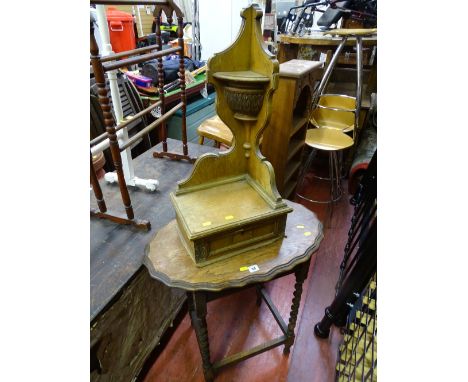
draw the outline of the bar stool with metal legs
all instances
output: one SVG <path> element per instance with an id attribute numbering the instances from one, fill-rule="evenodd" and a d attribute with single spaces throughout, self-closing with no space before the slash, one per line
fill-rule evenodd
<path id="1" fill-rule="evenodd" d="M 329 155 L 329 178 L 322 178 L 314 174 L 316 178 L 329 180 L 330 184 L 330 199 L 321 201 L 308 198 L 296 191 L 298 197 L 314 203 L 333 203 L 339 200 L 342 195 L 339 154 L 345 149 L 350 147 L 354 144 L 355 132 L 359 127 L 359 116 L 361 107 L 362 87 L 362 38 L 376 33 L 378 29 L 336 29 L 323 33 L 342 36 L 342 40 L 336 50 L 313 97 L 311 110 L 310 121 L 316 128 L 308 129 L 305 142 L 312 150 L 308 157 L 299 180 L 297 189 L 300 190 L 307 172 L 313 161 L 317 150 L 327 151 Z M 357 56 L 356 65 L 357 69 L 356 98 L 338 94 L 323 94 L 341 52 L 349 37 L 356 37 L 356 48 Z M 350 136 L 345 133 L 350 133 Z"/>

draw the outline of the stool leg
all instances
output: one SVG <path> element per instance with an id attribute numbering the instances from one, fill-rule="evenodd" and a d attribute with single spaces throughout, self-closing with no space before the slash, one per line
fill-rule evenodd
<path id="1" fill-rule="evenodd" d="M 361 107 L 362 97 L 362 72 L 363 68 L 362 55 L 362 36 L 356 36 L 356 52 L 357 58 L 356 62 L 357 68 L 356 98 L 355 117 L 355 124 L 353 132 L 353 140 L 355 140 L 356 133 L 359 129 L 359 120 Z"/>
<path id="2" fill-rule="evenodd" d="M 336 152 L 332 152 L 332 164 L 334 173 L 334 177 L 335 185 L 334 190 L 333 201 L 338 201 L 341 197 L 342 195 L 341 178 L 338 156 Z"/>
<path id="3" fill-rule="evenodd" d="M 305 263 L 301 264 L 295 271 L 295 276 L 296 280 L 291 309 L 287 332 L 286 334 L 287 340 L 283 352 L 285 354 L 289 354 L 291 346 L 294 342 L 295 336 L 294 332 L 297 320 L 297 318 L 303 287 L 303 282 L 307 277 L 308 269 L 310 264 L 310 260 Z"/>
<path id="4" fill-rule="evenodd" d="M 334 156 L 334 152 L 330 150 L 329 155 L 329 167 L 330 187 L 330 197 L 331 203 L 330 201 L 331 205 L 336 196 L 336 186 L 335 175 Z"/>
<path id="5" fill-rule="evenodd" d="M 312 148 L 302 169 L 297 182 L 296 189 L 296 195 L 297 195 L 302 198 L 306 199 L 306 198 L 299 194 L 297 190 L 301 190 L 304 180 L 304 179 L 313 160 L 316 154 L 317 150 Z"/>
<path id="6" fill-rule="evenodd" d="M 330 62 L 326 68 L 319 85 L 317 89 L 312 98 L 311 105 L 312 105 L 311 110 L 313 110 L 316 106 L 320 97 L 325 89 L 327 85 L 332 72 L 338 60 L 338 58 L 347 41 L 347 36 L 344 36 L 341 41 L 336 50 Z"/>
<path id="7" fill-rule="evenodd" d="M 324 225 L 331 228 L 332 217 L 333 219 L 334 205 L 335 203 L 340 200 L 343 192 L 341 184 L 341 177 L 338 157 L 337 153 L 334 151 L 330 153 L 330 162 L 329 160 L 331 183 L 331 192 L 330 203 L 328 207 L 328 213 L 326 221 Z"/>
<path id="8" fill-rule="evenodd" d="M 206 317 L 207 310 L 206 309 L 206 296 L 204 292 L 190 292 L 189 294 L 192 301 L 193 314 L 191 314 L 192 326 L 194 327 L 202 359 L 203 369 L 205 380 L 207 382 L 212 382 L 214 379 L 214 375 L 212 365 L 210 358 L 209 344 L 207 328 Z"/>
<path id="9" fill-rule="evenodd" d="M 198 141 L 199 145 L 203 145 L 204 143 L 204 136 L 199 136 L 199 143 Z"/>
<path id="10" fill-rule="evenodd" d="M 334 169 L 333 156 L 334 152 L 330 150 L 329 155 L 329 167 L 330 189 L 330 201 L 328 206 L 327 207 L 327 215 L 324 224 L 325 227 L 331 227 L 331 221 L 333 213 L 333 206 L 335 195 L 335 184 Z"/>
<path id="11" fill-rule="evenodd" d="M 346 174 L 344 162 L 344 150 L 340 150 L 338 154 L 338 165 L 340 177 L 342 179 L 346 178 Z"/>

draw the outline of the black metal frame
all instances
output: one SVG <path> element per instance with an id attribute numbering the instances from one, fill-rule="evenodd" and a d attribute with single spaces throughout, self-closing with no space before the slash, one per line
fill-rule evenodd
<path id="1" fill-rule="evenodd" d="M 296 34 L 300 24 L 304 20 L 305 27 L 311 27 L 313 24 L 313 18 L 316 11 L 322 13 L 325 11 L 316 9 L 317 6 L 324 5 L 329 5 L 329 0 L 321 0 L 316 2 L 298 6 L 292 7 L 290 9 L 287 16 L 283 20 L 278 30 L 282 33 L 287 33 Z M 306 12 L 309 8 L 311 12 Z"/>
<path id="2" fill-rule="evenodd" d="M 287 16 L 283 20 L 279 28 L 280 33 L 286 33 L 297 34 L 299 26 L 302 24 L 304 28 L 310 28 L 313 24 L 315 12 L 325 13 L 326 10 L 317 9 L 318 6 L 324 5 L 328 5 L 330 9 L 337 10 L 344 14 L 349 15 L 349 17 L 359 20 L 363 20 L 366 18 L 373 20 L 377 19 L 376 15 L 365 11 L 337 5 L 337 4 L 343 0 L 320 0 L 315 2 L 311 2 L 296 6 L 290 8 Z M 341 16 L 336 20 L 340 20 Z M 367 10 L 366 7 L 363 8 Z"/>
<path id="3" fill-rule="evenodd" d="M 339 348 L 338 352 L 336 372 L 336 381 L 373 381 L 377 379 L 376 373 L 377 363 L 377 278 L 376 273 L 362 292 L 349 315 L 346 327 L 344 330 L 345 335 L 342 343 Z"/>
<path id="4" fill-rule="evenodd" d="M 344 255 L 340 268 L 340 273 L 336 288 L 336 295 L 330 306 L 325 309 L 325 314 L 321 321 L 315 325 L 314 332 L 317 337 L 327 338 L 330 331 L 331 325 L 344 326 L 350 310 L 376 271 L 377 267 L 377 152 L 375 152 L 357 192 L 351 201 L 355 207 Z"/>

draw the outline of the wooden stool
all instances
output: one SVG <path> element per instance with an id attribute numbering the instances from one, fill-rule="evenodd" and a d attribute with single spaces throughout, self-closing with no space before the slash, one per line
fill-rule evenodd
<path id="1" fill-rule="evenodd" d="M 205 381 L 213 381 L 215 373 L 221 368 L 234 364 L 281 345 L 285 345 L 283 353 L 288 354 L 295 337 L 294 333 L 302 291 L 303 282 L 306 278 L 312 254 L 316 251 L 323 237 L 322 226 L 315 214 L 299 204 L 287 201 L 288 206 L 295 208 L 288 216 L 284 239 L 276 241 L 268 245 L 239 254 L 198 268 L 185 249 L 179 237 L 175 220 L 160 230 L 147 249 L 144 262 L 151 276 L 169 286 L 183 289 L 187 293 L 189 312 L 196 335 L 202 359 Z M 227 357 L 213 364 L 210 357 L 206 318 L 207 310 L 207 302 L 227 294 L 253 287 L 257 290 L 259 303 L 264 300 L 284 335 L 245 351 Z M 289 321 L 287 325 L 263 288 L 263 283 L 292 273 L 295 273 L 296 280 Z"/>
<path id="2" fill-rule="evenodd" d="M 221 143 L 229 147 L 232 145 L 233 135 L 231 131 L 225 123 L 217 115 L 204 121 L 197 129 L 199 137 L 199 144 L 203 145 L 205 138 L 211 139 L 215 141 L 215 146 L 219 148 Z"/>

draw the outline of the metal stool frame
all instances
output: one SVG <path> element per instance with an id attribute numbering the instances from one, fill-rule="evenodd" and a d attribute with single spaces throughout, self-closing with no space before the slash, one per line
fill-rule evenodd
<path id="1" fill-rule="evenodd" d="M 348 109 L 336 108 L 319 105 L 320 98 L 325 95 L 330 95 L 346 97 L 351 97 L 346 95 L 336 94 L 324 94 L 324 90 L 328 84 L 332 72 L 338 60 L 340 54 L 350 36 L 343 36 L 342 40 L 338 46 L 329 64 L 326 69 L 321 81 L 312 99 L 309 117 L 309 124 L 313 111 L 317 108 L 326 108 L 339 111 L 350 111 L 354 112 L 354 129 L 351 128 L 353 143 L 355 139 L 355 133 L 359 126 L 359 117 L 361 108 L 362 96 L 362 72 L 363 68 L 362 55 L 362 35 L 355 35 L 357 56 L 356 64 L 357 70 L 356 101 L 354 110 Z M 342 149 L 329 151 L 329 178 L 320 177 L 314 174 L 314 178 L 330 181 L 330 199 L 326 201 L 321 201 L 310 199 L 296 192 L 297 197 L 313 203 L 328 203 L 332 204 L 340 200 L 343 193 L 341 182 L 342 177 L 340 173 Z M 304 178 L 315 156 L 316 148 L 311 147 L 312 150 L 307 159 L 300 176 L 298 183 L 298 188 L 303 185 Z M 340 152 L 339 159 L 337 153 Z"/>

